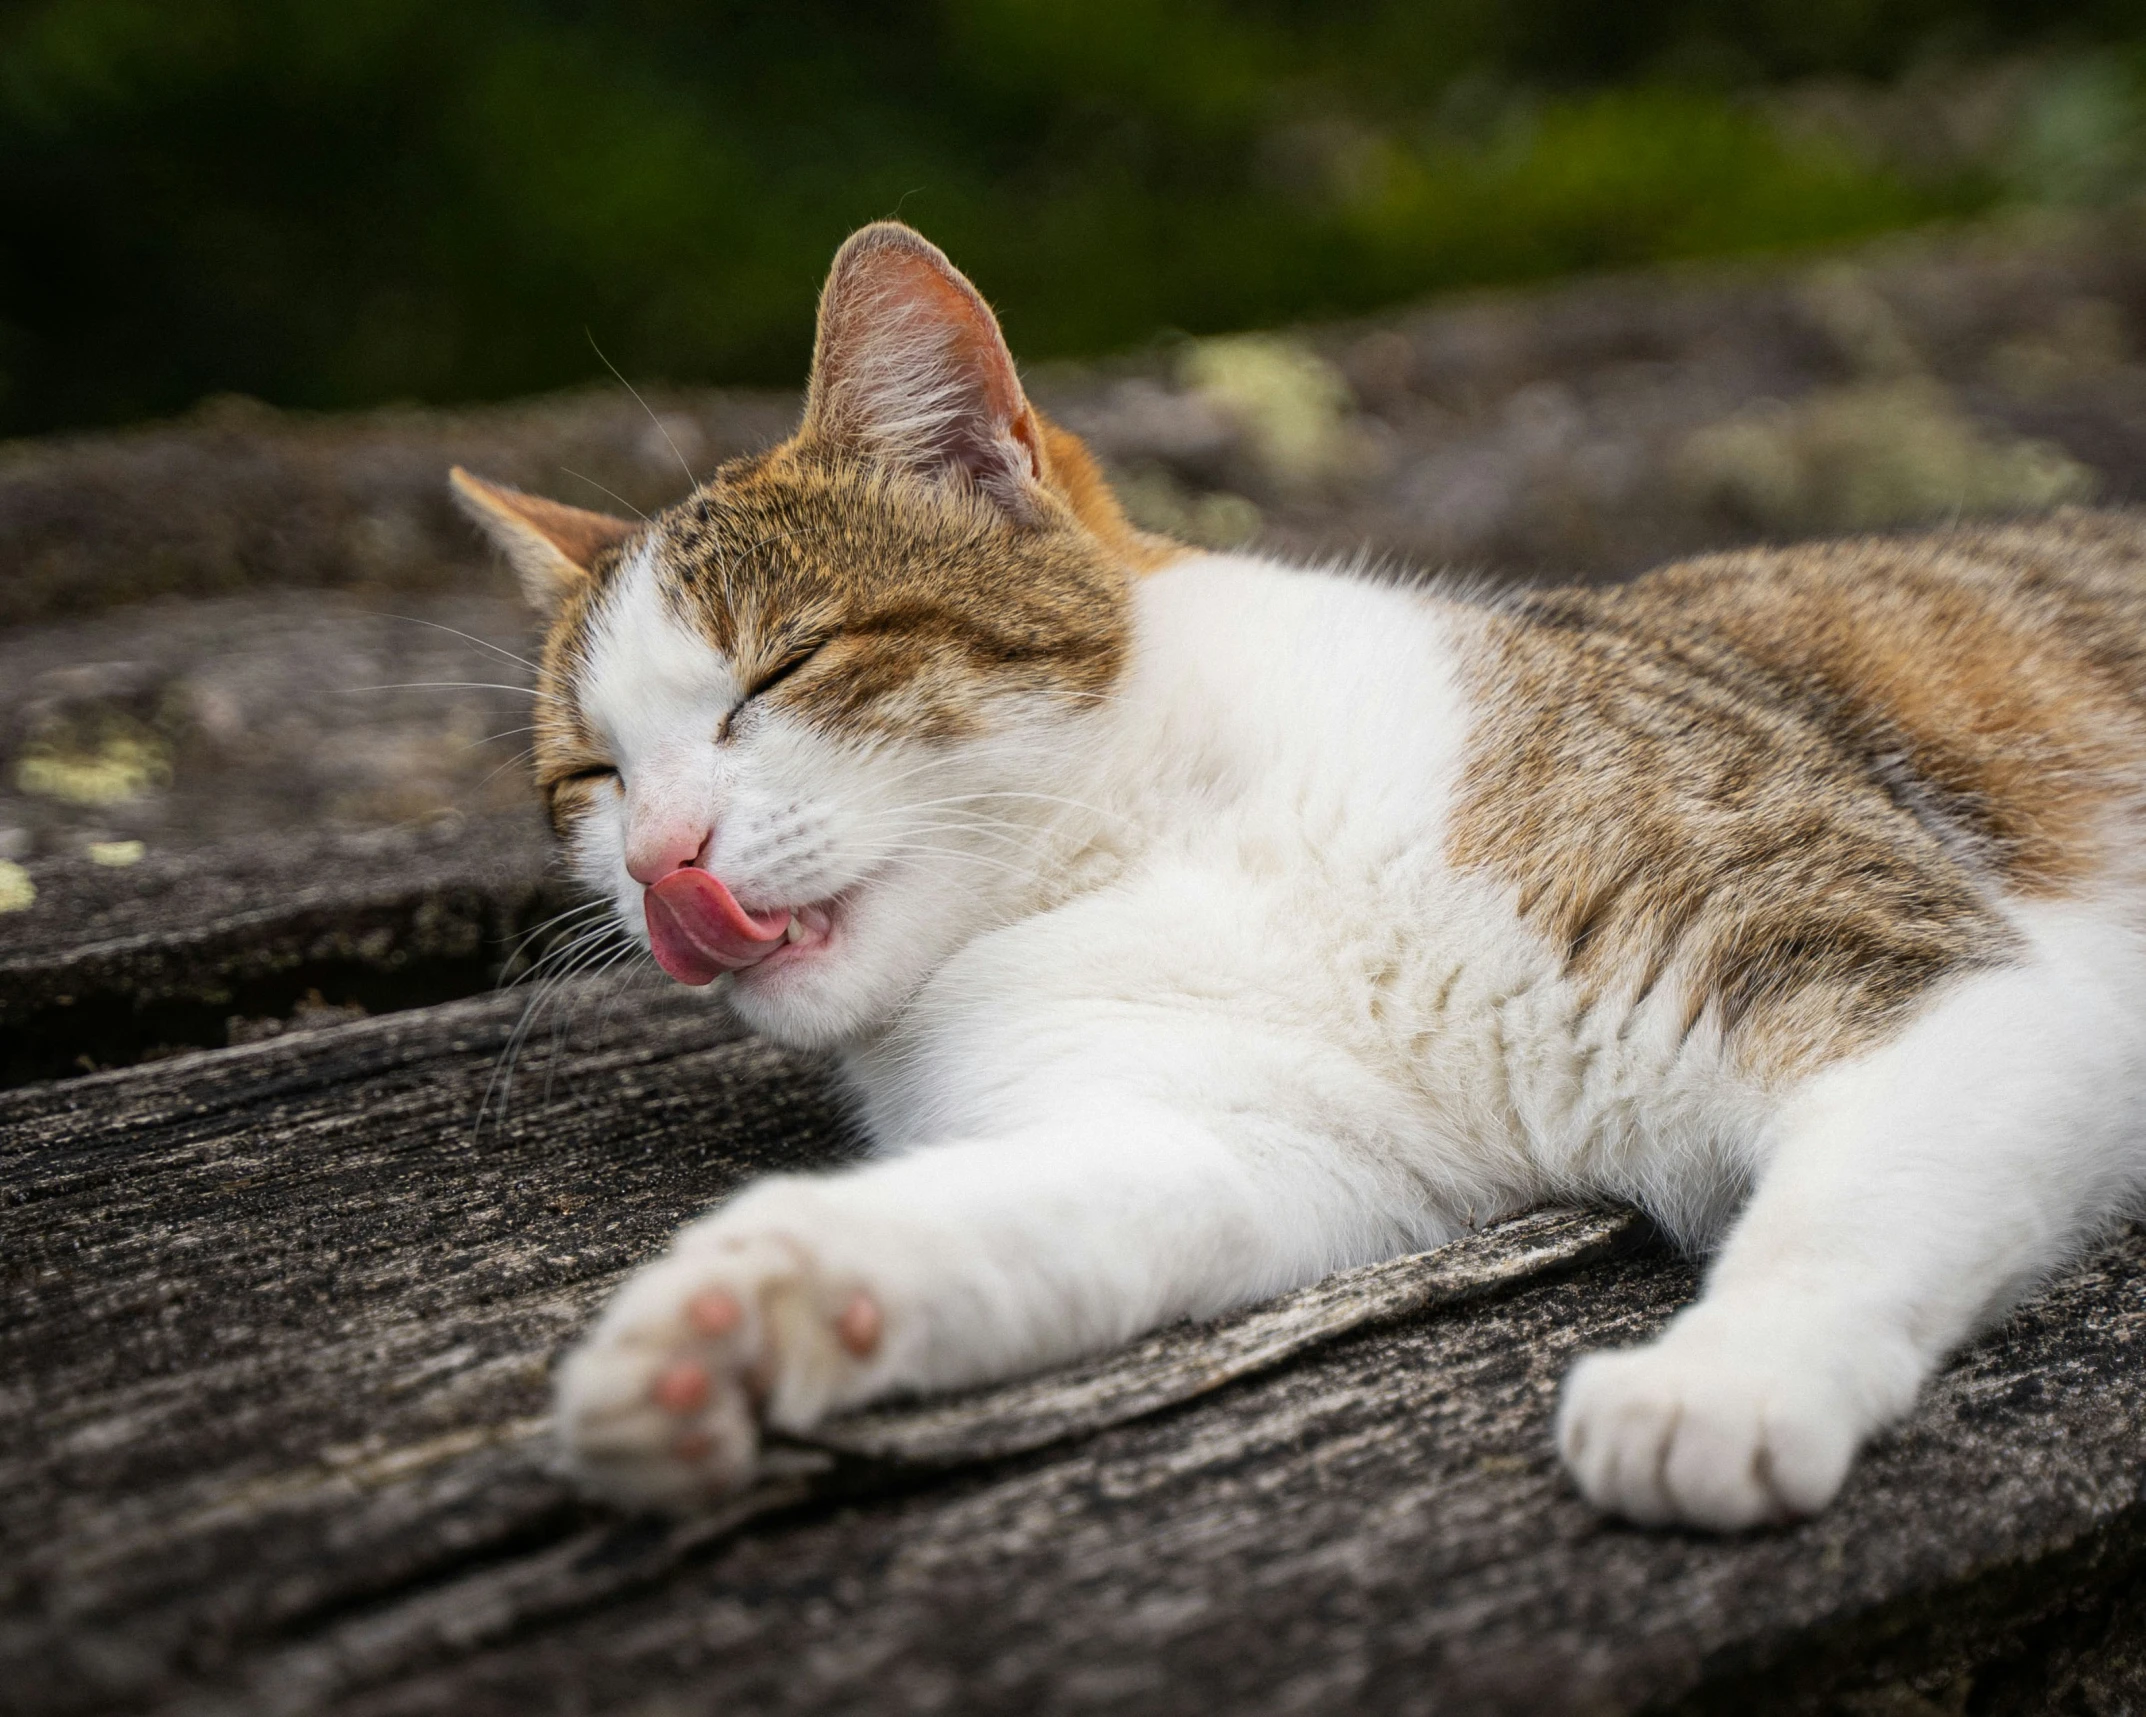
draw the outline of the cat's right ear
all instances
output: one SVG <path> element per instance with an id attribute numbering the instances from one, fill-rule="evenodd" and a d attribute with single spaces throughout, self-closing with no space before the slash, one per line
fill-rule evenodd
<path id="1" fill-rule="evenodd" d="M 1043 425 L 1027 401 L 995 316 L 974 287 L 937 248 L 900 222 L 883 221 L 863 228 L 840 247 L 824 288 L 803 432 L 928 477 L 970 483 L 1016 520 L 1032 520 L 1043 497 L 1046 456 Z"/>
<path id="2" fill-rule="evenodd" d="M 606 514 L 576 508 L 485 481 L 457 466 L 450 471 L 450 486 L 460 506 L 508 559 L 530 604 L 547 617 L 555 612 L 573 590 L 585 583 L 596 560 L 637 532 L 639 524 Z"/>

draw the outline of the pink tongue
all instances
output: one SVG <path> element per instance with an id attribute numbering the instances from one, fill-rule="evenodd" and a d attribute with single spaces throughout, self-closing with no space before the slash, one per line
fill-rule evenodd
<path id="1" fill-rule="evenodd" d="M 702 869 L 682 868 L 667 875 L 645 892 L 644 905 L 652 950 L 659 965 L 671 976 L 687 985 L 705 985 L 723 972 L 753 965 L 780 946 L 791 915 L 782 910 L 756 921 L 743 910 L 722 882 Z"/>

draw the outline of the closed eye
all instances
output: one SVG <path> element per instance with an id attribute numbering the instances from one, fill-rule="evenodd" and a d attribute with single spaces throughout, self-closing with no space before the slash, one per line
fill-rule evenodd
<path id="1" fill-rule="evenodd" d="M 829 642 L 829 638 L 821 638 L 799 647 L 748 688 L 742 696 L 725 713 L 716 731 L 716 738 L 720 743 L 729 737 L 734 722 L 747 705 L 798 672 Z"/>
<path id="2" fill-rule="evenodd" d="M 819 639 L 796 650 L 750 687 L 740 701 L 741 705 L 768 692 L 803 668 L 825 645 L 828 640 Z"/>
<path id="3" fill-rule="evenodd" d="M 557 778 L 553 786 L 563 786 L 573 784 L 584 784 L 593 785 L 605 780 L 619 780 L 619 772 L 615 767 L 608 765 L 593 765 L 571 771 Z"/>

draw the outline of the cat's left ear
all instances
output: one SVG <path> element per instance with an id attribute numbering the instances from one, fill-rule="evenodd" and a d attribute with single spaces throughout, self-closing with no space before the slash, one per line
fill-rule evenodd
<path id="1" fill-rule="evenodd" d="M 1043 428 L 1021 389 L 1013 360 L 989 305 L 939 250 L 902 223 L 882 222 L 860 229 L 838 251 L 822 294 L 813 369 L 803 427 L 806 437 L 836 441 L 924 475 L 970 481 L 1011 516 L 1028 522 L 1043 504 L 1047 463 Z"/>
<path id="2" fill-rule="evenodd" d="M 460 506 L 509 560 L 531 605 L 547 617 L 555 612 L 575 588 L 586 582 L 595 561 L 638 531 L 640 525 L 605 514 L 579 509 L 479 479 L 459 466 L 450 471 L 450 485 Z"/>

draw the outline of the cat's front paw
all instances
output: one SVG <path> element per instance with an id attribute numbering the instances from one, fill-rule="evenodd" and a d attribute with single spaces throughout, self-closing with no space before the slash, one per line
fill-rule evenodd
<path id="1" fill-rule="evenodd" d="M 1592 1354 L 1578 1361 L 1566 1378 L 1557 1420 L 1558 1450 L 1580 1489 L 1597 1506 L 1643 1525 L 1684 1524 L 1718 1530 L 1735 1530 L 1812 1515 L 1832 1501 L 1846 1477 L 1863 1432 L 1852 1398 L 1824 1366 L 1799 1362 L 1754 1331 L 1676 1327 L 1648 1347 Z"/>
<path id="2" fill-rule="evenodd" d="M 556 1395 L 556 1422 L 570 1462 L 583 1485 L 614 1500 L 642 1506 L 686 1506 L 718 1497 L 748 1483 L 756 1467 L 762 1423 L 799 1431 L 812 1425 L 853 1386 L 883 1342 L 883 1305 L 867 1285 L 825 1268 L 807 1244 L 785 1233 L 689 1230 L 673 1251 L 633 1276 L 559 1370 Z"/>

